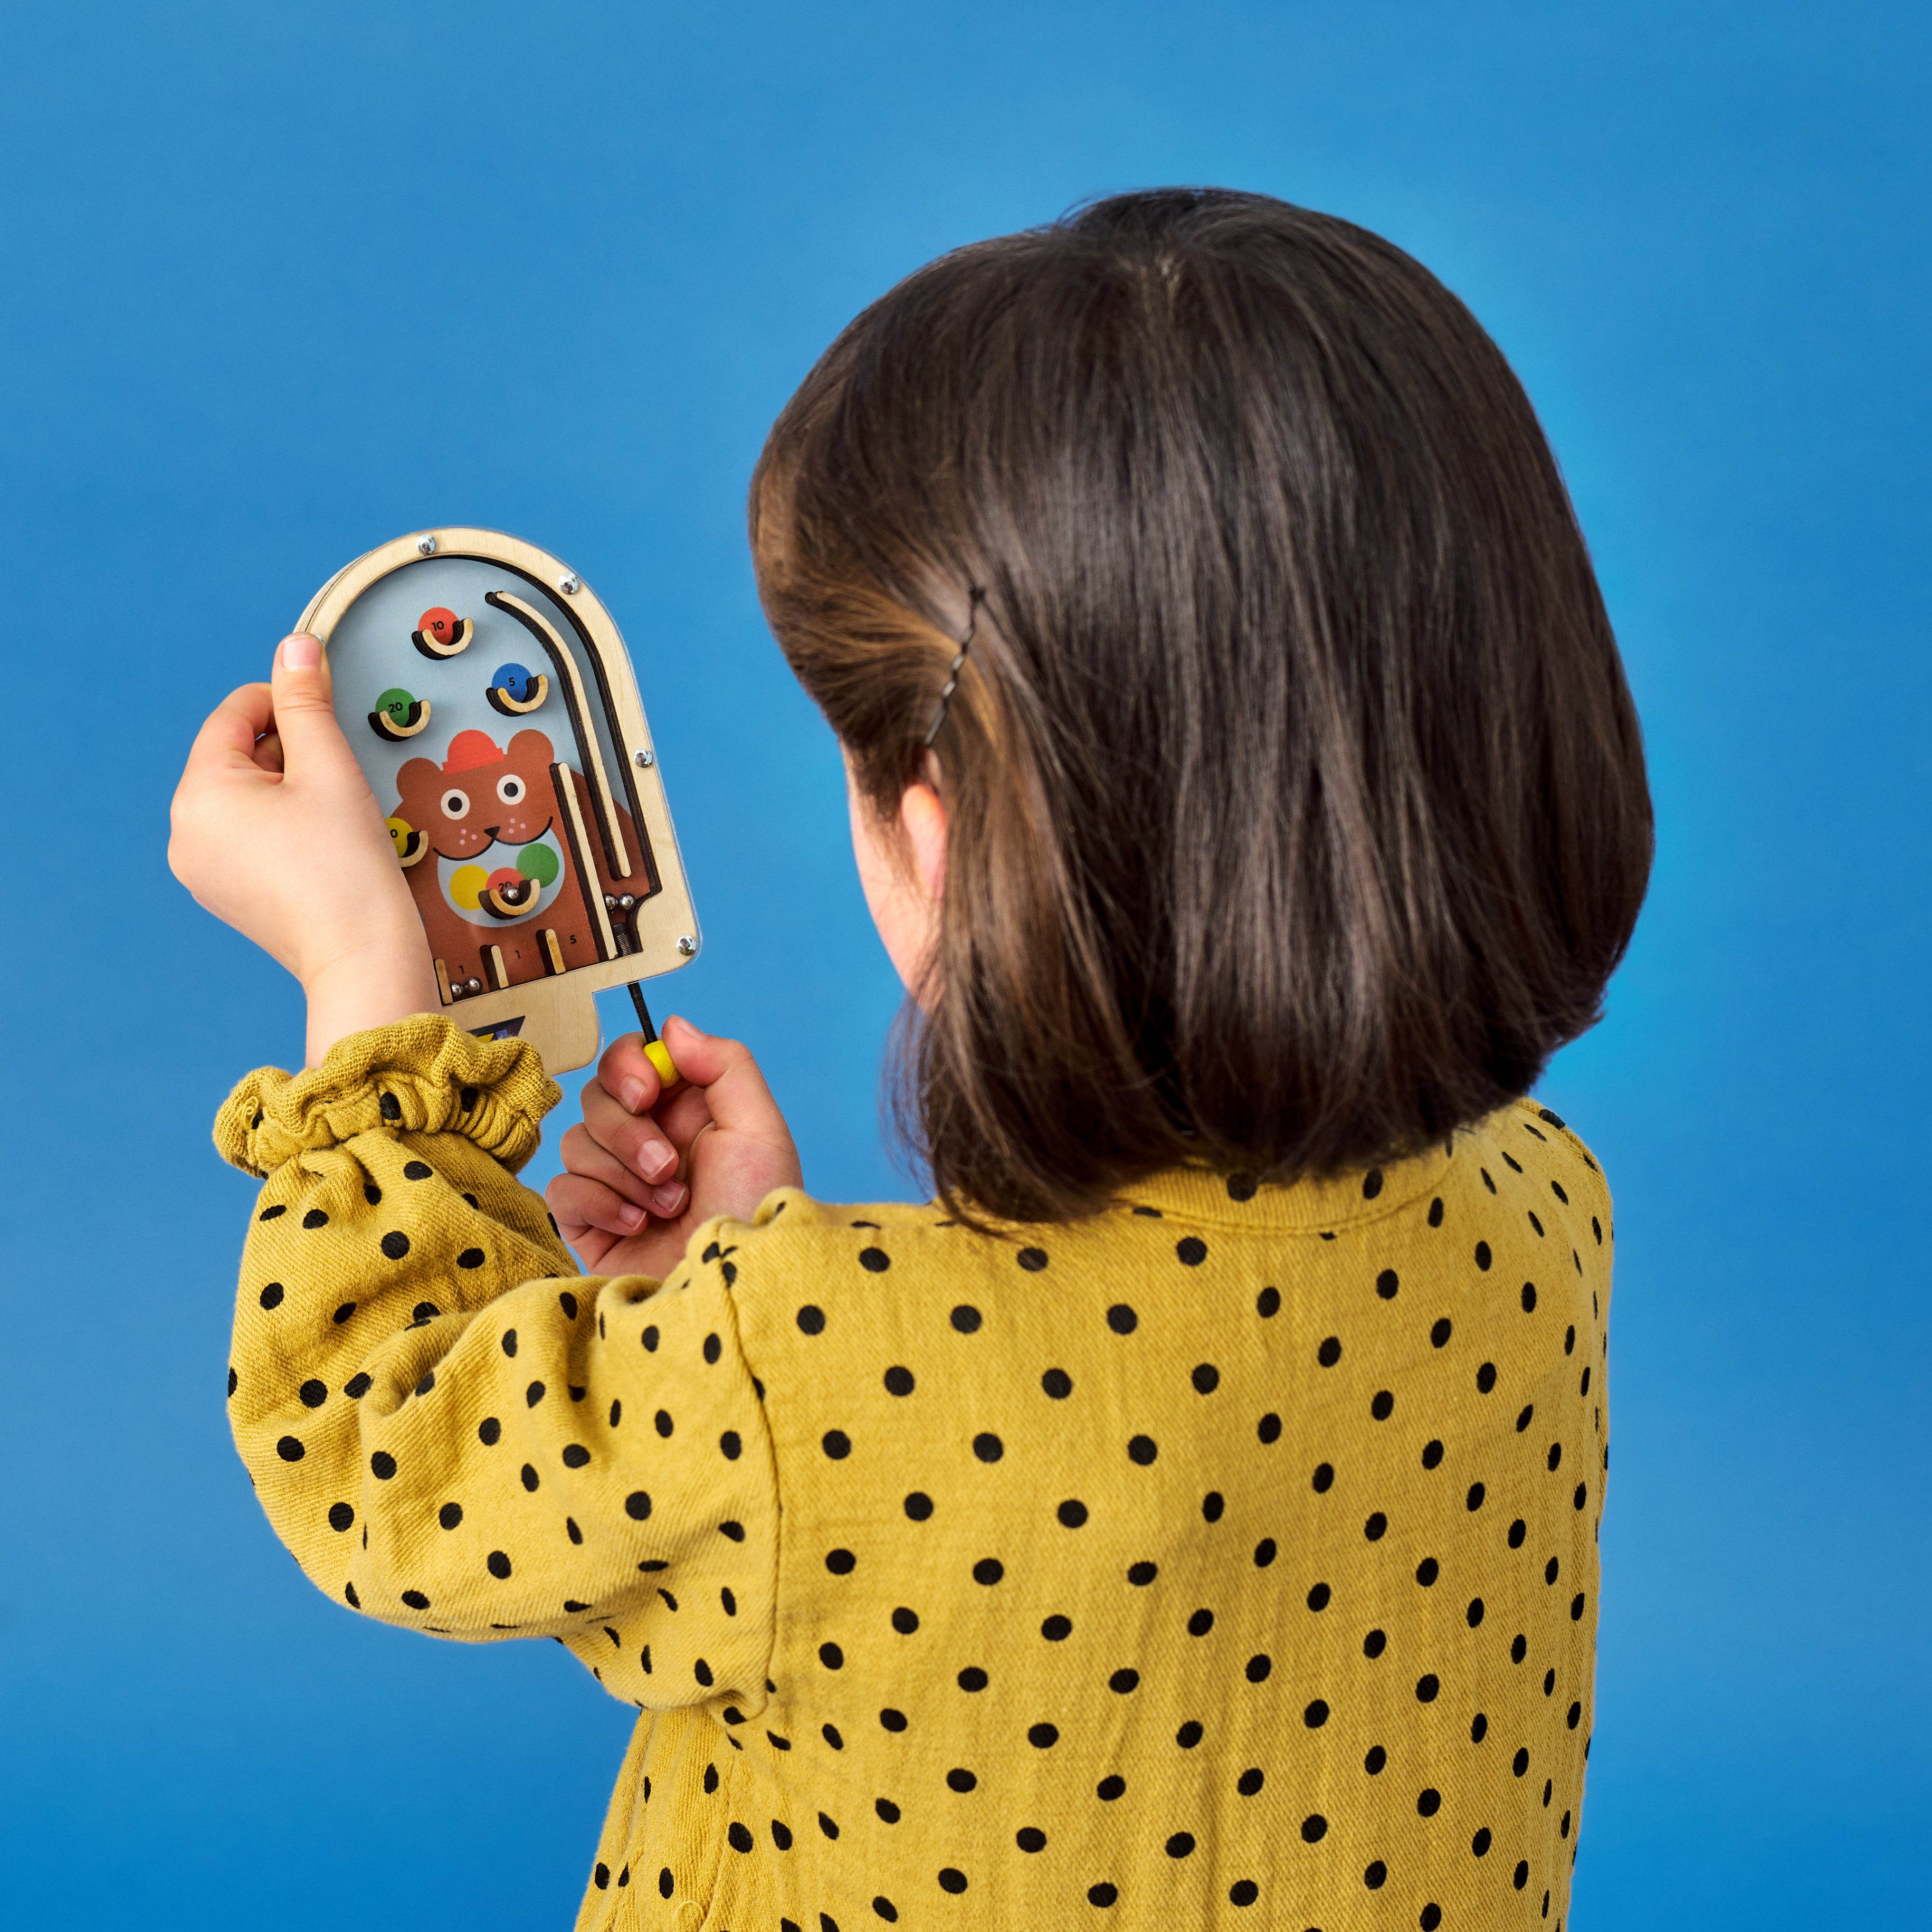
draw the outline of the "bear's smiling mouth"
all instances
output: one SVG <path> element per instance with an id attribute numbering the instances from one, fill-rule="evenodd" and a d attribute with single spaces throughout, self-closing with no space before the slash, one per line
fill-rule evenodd
<path id="1" fill-rule="evenodd" d="M 539 831 L 513 842 L 504 842 L 499 838 L 500 826 L 481 828 L 486 836 L 484 843 L 473 852 L 452 854 L 430 844 L 434 856 L 452 862 L 475 862 L 497 843 L 512 843 L 518 849 L 549 836 L 555 824 L 554 815 Z"/>

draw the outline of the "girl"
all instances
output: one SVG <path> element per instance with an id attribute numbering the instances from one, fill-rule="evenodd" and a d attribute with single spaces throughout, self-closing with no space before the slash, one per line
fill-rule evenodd
<path id="1" fill-rule="evenodd" d="M 250 1076 L 220 1113 L 220 1150 L 266 1182 L 244 1258 L 229 1392 L 235 1434 L 271 1520 L 318 1586 L 361 1614 L 466 1640 L 554 1635 L 640 1712 L 578 1925 L 850 1932 L 860 1926 L 1491 1928 L 1563 1922 L 1590 1732 L 1611 1206 L 1588 1151 L 1527 1092 L 1552 1050 L 1592 1024 L 1643 895 L 1652 835 L 1637 723 L 1581 537 L 1532 411 L 1494 345 L 1418 264 L 1360 229 L 1255 196 L 1178 191 L 1131 195 L 934 262 L 862 314 L 815 368 L 774 428 L 751 491 L 754 560 L 773 630 L 843 746 L 866 900 L 912 997 L 896 1054 L 898 1118 L 936 1185 L 931 1205 L 830 1207 L 804 1195 L 790 1136 L 746 1048 L 674 1022 L 666 1036 L 687 1082 L 666 1096 L 635 1040 L 607 1054 L 545 1208 L 512 1179 L 557 1094 L 526 1048 L 475 1040 L 438 1016 L 418 928 L 376 808 L 335 730 L 315 640 L 284 640 L 272 686 L 236 693 L 206 728 L 177 798 L 173 866 L 195 892 L 298 973 L 310 998 L 309 1070 Z"/>

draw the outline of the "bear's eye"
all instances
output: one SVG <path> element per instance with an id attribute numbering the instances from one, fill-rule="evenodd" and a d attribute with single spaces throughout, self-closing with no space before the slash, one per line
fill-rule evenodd
<path id="1" fill-rule="evenodd" d="M 499 781 L 496 788 L 496 794 L 500 802 L 506 805 L 514 805 L 522 802 L 526 794 L 526 788 L 524 780 L 513 774 L 506 776 Z"/>
<path id="2" fill-rule="evenodd" d="M 470 811 L 470 802 L 466 794 L 459 789 L 452 789 L 443 794 L 440 802 L 441 808 L 446 817 L 454 820 L 465 818 Z"/>

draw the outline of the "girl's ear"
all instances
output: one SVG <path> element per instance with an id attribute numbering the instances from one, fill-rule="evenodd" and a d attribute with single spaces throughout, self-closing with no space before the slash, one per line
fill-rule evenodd
<path id="1" fill-rule="evenodd" d="M 928 902 L 936 905 L 944 896 L 947 861 L 947 814 L 943 800 L 931 784 L 921 782 L 910 784 L 902 794 L 898 815 L 916 878 Z"/>

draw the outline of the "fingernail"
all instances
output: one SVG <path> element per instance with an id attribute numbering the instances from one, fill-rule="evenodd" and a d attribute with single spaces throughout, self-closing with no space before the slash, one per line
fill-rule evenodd
<path id="1" fill-rule="evenodd" d="M 283 668 L 292 670 L 308 670 L 317 668 L 321 662 L 322 646 L 316 638 L 305 634 L 294 634 L 284 639 L 280 649 Z"/>
<path id="2" fill-rule="evenodd" d="M 645 1100 L 645 1090 L 642 1082 L 632 1078 L 622 1082 L 616 1096 L 620 1104 L 627 1112 L 635 1114 L 642 1110 Z"/>
<path id="3" fill-rule="evenodd" d="M 635 1165 L 642 1178 L 649 1181 L 661 1180 L 676 1164 L 676 1154 L 668 1144 L 662 1142 L 648 1143 L 640 1150 L 636 1157 Z"/>
<path id="4" fill-rule="evenodd" d="M 654 1210 L 660 1214 L 667 1216 L 675 1214 L 682 1204 L 686 1192 L 682 1184 L 672 1184 L 654 1190 L 651 1197 Z"/>
<path id="5" fill-rule="evenodd" d="M 623 1203 L 618 1209 L 618 1218 L 627 1230 L 635 1230 L 645 1218 L 644 1211 L 634 1204 Z"/>
<path id="6" fill-rule="evenodd" d="M 700 1042 L 708 1042 L 710 1036 L 682 1015 L 672 1015 L 668 1024 L 675 1024 L 682 1028 Z"/>

